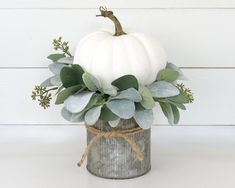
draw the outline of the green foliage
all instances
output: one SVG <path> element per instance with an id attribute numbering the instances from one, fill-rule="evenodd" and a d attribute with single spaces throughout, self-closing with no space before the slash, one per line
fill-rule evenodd
<path id="1" fill-rule="evenodd" d="M 117 87 L 118 89 L 122 91 L 123 90 L 125 90 L 129 88 L 133 88 L 137 90 L 138 90 L 138 81 L 135 76 L 131 75 L 126 75 L 124 76 L 123 76 L 117 79 L 112 82 L 112 85 Z"/>
<path id="2" fill-rule="evenodd" d="M 102 106 L 98 106 L 94 107 L 87 111 L 85 115 L 85 122 L 89 125 L 94 125 L 98 120 L 100 116 L 101 112 L 101 110 Z"/>
<path id="3" fill-rule="evenodd" d="M 140 93 L 142 97 L 142 101 L 140 103 L 143 107 L 147 109 L 151 109 L 155 106 L 155 102 L 153 98 L 151 93 L 148 88 L 140 84 L 139 87 L 139 93 Z"/>
<path id="4" fill-rule="evenodd" d="M 84 84 L 83 81 L 82 76 L 84 72 L 84 71 L 80 66 L 76 64 L 77 65 L 73 65 L 69 67 L 66 67 L 62 68 L 61 72 L 60 73 L 60 78 L 62 82 L 64 87 L 67 88 L 75 85 Z"/>
<path id="5" fill-rule="evenodd" d="M 106 105 L 104 105 L 101 110 L 100 119 L 104 121 L 114 121 L 120 118 L 112 112 Z"/>
<path id="6" fill-rule="evenodd" d="M 135 112 L 135 106 L 134 102 L 126 99 L 119 99 L 117 100 L 112 100 L 107 103 L 107 107 L 115 114 L 119 117 L 124 119 L 128 119 L 134 116 Z"/>
<path id="7" fill-rule="evenodd" d="M 163 81 L 172 82 L 176 80 L 178 78 L 179 74 L 178 72 L 174 70 L 169 68 L 165 68 L 165 69 L 159 71 L 157 75 L 157 80 L 159 81 Z"/>
<path id="8" fill-rule="evenodd" d="M 120 92 L 115 96 L 114 97 L 110 97 L 110 100 L 119 99 L 126 99 L 130 100 L 134 102 L 139 102 L 143 99 L 142 98 L 140 94 L 137 90 L 133 88 L 129 88 L 129 89 L 124 90 Z"/>
<path id="9" fill-rule="evenodd" d="M 80 92 L 85 88 L 81 85 L 75 85 L 77 86 L 72 86 L 65 89 L 58 93 L 55 104 L 60 104 L 64 103 L 65 100 L 70 96 L 74 94 L 79 91 Z"/>
<path id="10" fill-rule="evenodd" d="M 140 84 L 135 76 L 131 75 L 125 75 L 113 81 L 109 88 L 103 88 L 98 79 L 89 73 L 84 71 L 78 64 L 73 65 L 73 57 L 69 51 L 68 42 L 64 42 L 60 36 L 58 39 L 53 39 L 53 46 L 55 50 L 60 50 L 61 53 L 52 54 L 47 57 L 55 63 L 49 64 L 49 69 L 54 75 L 43 82 L 40 86 L 36 86 L 32 92 L 32 100 L 38 100 L 40 105 L 44 108 L 49 107 L 52 96 L 51 91 L 56 90 L 56 94 L 57 96 L 55 104 L 60 104 L 64 103 L 65 107 L 61 111 L 62 116 L 68 121 L 77 122 L 85 121 L 87 124 L 91 125 L 95 124 L 98 120 L 102 120 L 108 122 L 111 127 L 116 127 L 121 119 L 129 119 L 133 117 L 139 126 L 144 129 L 149 129 L 153 122 L 153 108 L 158 101 L 164 114 L 167 118 L 170 124 L 177 124 L 180 116 L 178 108 L 184 110 L 186 109 L 184 104 L 192 102 L 194 99 L 191 90 L 187 88 L 182 84 L 174 85 L 178 82 L 175 81 L 184 77 L 182 72 L 178 67 L 171 63 L 168 63 L 165 69 L 159 71 L 156 81 L 150 85 L 146 86 Z M 50 87 L 52 86 L 59 86 L 57 87 Z"/>
<path id="11" fill-rule="evenodd" d="M 90 91 L 94 91 L 94 92 L 101 89 L 101 87 L 99 81 L 93 76 L 87 72 L 86 72 L 82 75 L 83 81 L 85 85 Z"/>
<path id="12" fill-rule="evenodd" d="M 151 110 L 147 109 L 143 110 L 136 110 L 134 117 L 135 120 L 139 126 L 143 129 L 147 129 L 151 128 L 151 127 L 153 123 L 153 112 L 151 108 Z"/>
<path id="13" fill-rule="evenodd" d="M 178 88 L 172 84 L 168 82 L 164 81 L 159 81 L 155 82 L 149 86 L 149 89 L 153 97 L 162 98 L 176 96 L 180 94 L 178 93 L 180 93 Z"/>
<path id="14" fill-rule="evenodd" d="M 60 54 L 56 53 L 58 54 L 52 54 L 47 57 L 49 59 L 54 62 L 56 62 L 60 59 L 66 57 L 65 54 Z"/>

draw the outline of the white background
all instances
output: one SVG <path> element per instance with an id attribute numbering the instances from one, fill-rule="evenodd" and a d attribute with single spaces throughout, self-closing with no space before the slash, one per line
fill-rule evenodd
<path id="1" fill-rule="evenodd" d="M 188 105 L 188 110 L 182 113 L 179 125 L 235 125 L 235 102 L 234 98 L 235 88 L 235 25 L 235 1 L 229 0 L 149 0 L 145 1 L 133 0 L 116 0 L 100 1 L 88 0 L 84 1 L 78 0 L 13 0 L 5 1 L 1 0 L 0 5 L 0 50 L 1 54 L 0 63 L 0 125 L 6 125 L 69 124 L 60 115 L 60 107 L 54 106 L 47 110 L 43 110 L 34 102 L 30 98 L 31 91 L 35 84 L 38 84 L 51 74 L 46 68 L 49 62 L 46 57 L 52 50 L 51 43 L 52 39 L 60 36 L 69 41 L 73 53 L 78 41 L 85 35 L 102 27 L 113 27 L 112 23 L 106 19 L 94 17 L 98 12 L 98 5 L 105 5 L 113 10 L 122 23 L 124 27 L 151 35 L 159 40 L 165 48 L 168 55 L 168 60 L 181 68 L 189 79 L 185 84 L 193 90 L 195 97 L 194 105 Z M 156 107 L 155 124 L 160 125 L 167 123 L 160 110 Z"/>

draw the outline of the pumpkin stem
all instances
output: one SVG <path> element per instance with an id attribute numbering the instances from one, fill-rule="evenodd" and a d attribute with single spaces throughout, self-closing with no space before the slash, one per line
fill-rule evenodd
<path id="1" fill-rule="evenodd" d="M 123 30 L 121 25 L 118 19 L 114 16 L 112 11 L 107 10 L 107 8 L 105 7 L 100 6 L 99 9 L 101 14 L 100 15 L 96 15 L 97 17 L 99 16 L 106 17 L 113 21 L 113 22 L 115 26 L 115 32 L 114 36 L 119 36 L 127 34 L 123 31 Z"/>

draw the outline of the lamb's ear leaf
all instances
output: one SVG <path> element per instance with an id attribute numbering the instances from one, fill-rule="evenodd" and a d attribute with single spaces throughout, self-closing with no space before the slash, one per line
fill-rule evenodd
<path id="1" fill-rule="evenodd" d="M 85 84 L 87 88 L 91 91 L 96 91 L 100 89 L 101 87 L 99 81 L 93 76 L 89 73 L 87 72 L 85 72 L 82 76 L 84 84 Z"/>
<path id="2" fill-rule="evenodd" d="M 77 92 L 82 90 L 83 88 L 83 86 L 81 85 L 75 85 L 77 86 L 72 86 L 67 88 L 60 92 L 59 93 L 57 96 L 55 104 L 60 104 L 64 103 L 65 100 L 70 96 L 76 93 Z"/>
<path id="3" fill-rule="evenodd" d="M 79 113 L 75 113 L 75 114 L 70 112 L 65 108 L 64 108 L 61 110 L 61 114 L 64 119 L 71 122 L 83 122 L 84 120 L 84 113 L 83 111 Z"/>
<path id="4" fill-rule="evenodd" d="M 151 109 L 155 106 L 155 102 L 151 94 L 151 93 L 148 88 L 140 84 L 139 87 L 139 91 L 142 97 L 142 101 L 139 103 L 146 109 Z"/>
<path id="5" fill-rule="evenodd" d="M 60 72 L 60 78 L 63 84 L 63 85 L 65 88 L 70 87 L 75 85 L 84 84 L 83 81 L 82 76 L 84 73 L 84 71 L 81 66 L 80 66 L 76 64 L 76 65 L 67 66 L 63 68 L 62 69 Z"/>
<path id="6" fill-rule="evenodd" d="M 174 124 L 177 124 L 179 122 L 180 116 L 179 111 L 176 106 L 171 104 L 171 106 L 174 118 Z"/>
<path id="7" fill-rule="evenodd" d="M 61 69 L 67 65 L 57 63 L 53 63 L 48 66 L 48 67 L 51 72 L 56 75 L 59 75 L 61 70 L 63 70 Z"/>
<path id="8" fill-rule="evenodd" d="M 56 62 L 60 59 L 66 57 L 65 54 L 52 54 L 47 57 L 47 58 L 54 62 Z"/>
<path id="9" fill-rule="evenodd" d="M 101 112 L 101 110 L 102 106 L 100 105 L 101 106 L 97 106 L 92 108 L 86 112 L 85 117 L 85 122 L 89 125 L 94 125 L 98 120 L 100 116 Z"/>
<path id="10" fill-rule="evenodd" d="M 165 68 L 165 69 L 160 70 L 157 75 L 157 80 L 159 81 L 163 81 L 172 82 L 176 80 L 178 78 L 179 74 L 178 72 L 174 70 L 169 68 Z"/>
<path id="11" fill-rule="evenodd" d="M 165 117 L 167 118 L 170 125 L 174 125 L 174 117 L 172 109 L 170 104 L 166 103 L 159 102 L 160 105 L 163 113 L 164 113 Z"/>
<path id="12" fill-rule="evenodd" d="M 153 123 L 153 111 L 151 110 L 146 109 L 144 110 L 137 110 L 135 113 L 134 118 L 138 125 L 143 129 L 147 129 L 151 128 L 151 127 Z"/>
<path id="13" fill-rule="evenodd" d="M 110 98 L 110 100 L 119 99 L 126 99 L 130 100 L 134 102 L 140 102 L 142 99 L 141 95 L 139 93 L 136 89 L 132 88 L 128 88 L 128 89 L 122 91 L 115 96 Z"/>
<path id="14" fill-rule="evenodd" d="M 117 87 L 118 89 L 122 91 L 123 90 L 125 90 L 129 88 L 133 88 L 137 90 L 138 90 L 138 81 L 136 77 L 132 75 L 125 75 L 115 80 L 111 83 L 112 85 Z"/>
<path id="15" fill-rule="evenodd" d="M 168 98 L 163 99 L 155 98 L 153 99 L 158 102 L 168 103 L 174 105 L 178 108 L 182 110 L 186 110 L 186 107 L 181 103 L 177 103 L 168 99 Z"/>
<path id="16" fill-rule="evenodd" d="M 134 116 L 135 112 L 135 106 L 134 102 L 129 100 L 123 99 L 117 99 L 119 100 L 114 100 L 110 101 L 107 103 L 107 107 L 115 114 L 119 117 L 125 119 L 129 119 Z"/>
<path id="17" fill-rule="evenodd" d="M 179 95 L 172 97 L 168 97 L 167 99 L 174 102 L 184 104 L 186 104 L 190 102 L 188 97 L 187 94 L 181 91 L 180 91 Z"/>
<path id="18" fill-rule="evenodd" d="M 54 75 L 56 76 L 51 77 L 50 81 L 52 85 L 57 86 L 61 86 L 62 83 L 59 75 Z"/>
<path id="19" fill-rule="evenodd" d="M 162 98 L 171 97 L 179 95 L 180 93 L 179 89 L 177 87 L 170 83 L 165 81 L 159 81 L 152 83 L 149 87 L 149 89 L 153 97 Z"/>
<path id="20" fill-rule="evenodd" d="M 64 105 L 65 103 L 65 108 L 72 113 L 78 113 L 80 112 L 87 106 L 91 99 L 94 93 L 93 92 L 89 92 L 85 91 L 84 92 L 78 93 L 70 96 L 65 100 Z"/>
<path id="21" fill-rule="evenodd" d="M 108 121 L 108 122 L 110 126 L 114 128 L 115 127 L 117 127 L 120 121 L 120 118 L 116 119 L 118 120 Z"/>
<path id="22" fill-rule="evenodd" d="M 45 87 L 54 86 L 51 82 L 51 78 L 53 78 L 53 76 L 49 78 L 44 81 L 40 84 L 40 86 Z"/>
<path id="23" fill-rule="evenodd" d="M 119 117 L 112 112 L 106 105 L 104 105 L 101 110 L 100 119 L 100 120 L 109 121 L 113 121 L 119 119 Z"/>
<path id="24" fill-rule="evenodd" d="M 74 61 L 73 57 L 64 57 L 60 59 L 56 62 L 58 63 L 65 64 L 73 64 L 73 59 Z"/>
<path id="25" fill-rule="evenodd" d="M 179 75 L 177 79 L 178 80 L 187 80 L 187 77 L 184 75 L 182 70 L 174 64 L 169 62 L 168 61 L 166 68 L 168 68 L 176 71 L 180 74 Z"/>

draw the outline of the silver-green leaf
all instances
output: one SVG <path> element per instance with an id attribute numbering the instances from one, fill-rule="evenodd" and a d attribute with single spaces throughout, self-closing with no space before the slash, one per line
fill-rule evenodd
<path id="1" fill-rule="evenodd" d="M 172 84 L 168 82 L 164 81 L 159 81 L 155 82 L 149 86 L 149 89 L 153 97 L 161 98 L 170 97 L 171 97 L 179 95 L 180 92 L 178 88 Z"/>
<path id="2" fill-rule="evenodd" d="M 73 57 L 65 57 L 60 59 L 56 62 L 58 63 L 67 64 L 73 64 Z"/>
<path id="3" fill-rule="evenodd" d="M 79 113 L 73 113 L 69 112 L 66 108 L 64 108 L 61 110 L 61 114 L 64 119 L 71 122 L 83 122 L 84 120 L 84 113 L 83 111 Z"/>
<path id="4" fill-rule="evenodd" d="M 114 128 L 115 127 L 117 127 L 120 121 L 120 118 L 116 119 L 118 120 L 108 121 L 108 122 L 110 126 Z"/>
<path id="5" fill-rule="evenodd" d="M 151 127 L 153 123 L 153 111 L 151 110 L 145 109 L 147 110 L 137 110 L 135 113 L 134 118 L 138 125 L 143 129 L 147 129 L 151 128 Z"/>
<path id="6" fill-rule="evenodd" d="M 94 125 L 98 120 L 100 116 L 101 112 L 102 105 L 100 106 L 98 106 L 94 107 L 87 111 L 87 113 L 85 115 L 85 122 L 89 125 Z"/>
<path id="7" fill-rule="evenodd" d="M 136 89 L 132 88 L 127 89 L 122 91 L 117 95 L 115 97 L 111 97 L 110 100 L 117 99 L 126 99 L 136 102 L 140 102 L 142 99 L 141 95 L 139 93 Z"/>
<path id="8" fill-rule="evenodd" d="M 65 104 L 65 108 L 72 113 L 77 113 L 82 111 L 86 106 L 89 102 L 94 93 L 92 92 L 80 92 L 82 93 L 78 93 L 68 97 L 65 101 L 64 104 Z"/>
<path id="9" fill-rule="evenodd" d="M 52 63 L 51 65 L 50 63 L 48 67 L 51 72 L 56 75 L 59 75 L 62 68 L 66 66 L 67 65 L 56 63 Z"/>
<path id="10" fill-rule="evenodd" d="M 146 109 L 151 109 L 155 106 L 155 102 L 151 94 L 151 93 L 148 88 L 140 84 L 139 87 L 139 91 L 142 97 L 142 101 L 140 102 L 142 106 Z"/>
<path id="11" fill-rule="evenodd" d="M 110 101 L 107 103 L 107 107 L 115 114 L 119 117 L 124 119 L 128 119 L 134 116 L 135 112 L 135 107 L 134 102 L 129 100 L 123 99 L 117 99 L 119 100 L 114 100 Z"/>
<path id="12" fill-rule="evenodd" d="M 101 87 L 99 82 L 94 76 L 87 72 L 85 72 L 82 76 L 84 84 L 85 84 L 87 88 L 91 91 L 96 91 L 100 89 Z"/>

